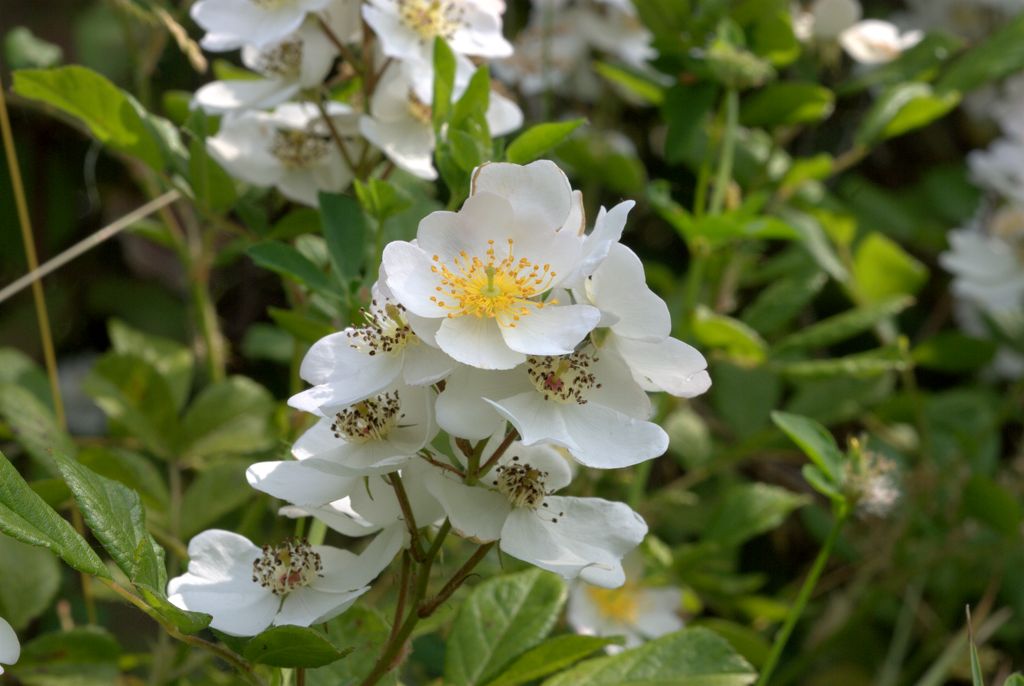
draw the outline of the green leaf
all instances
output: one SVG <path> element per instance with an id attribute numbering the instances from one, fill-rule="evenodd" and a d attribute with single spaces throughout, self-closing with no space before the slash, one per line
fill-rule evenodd
<path id="1" fill-rule="evenodd" d="M 891 372 L 905 371 L 909 364 L 903 352 L 894 346 L 890 346 L 837 358 L 808 360 L 782 363 L 775 366 L 781 373 L 792 378 L 817 378 L 838 377 L 865 378 Z"/>
<path id="2" fill-rule="evenodd" d="M 815 464 L 805 464 L 802 468 L 801 473 L 810 486 L 823 495 L 835 501 L 842 501 L 844 497 L 838 487 Z"/>
<path id="3" fill-rule="evenodd" d="M 112 635 L 100 627 L 91 626 L 44 634 L 23 645 L 21 656 L 17 666 L 17 675 L 21 683 L 33 686 L 107 686 L 118 682 L 120 675 L 117 662 L 121 655 L 121 647 Z"/>
<path id="4" fill-rule="evenodd" d="M 336 284 L 315 264 L 290 245 L 276 241 L 267 241 L 251 246 L 246 252 L 257 265 L 286 277 L 329 298 L 338 299 L 341 295 Z"/>
<path id="5" fill-rule="evenodd" d="M 760 292 L 742 312 L 741 321 L 764 335 L 777 333 L 794 319 L 821 291 L 828 279 L 825 275 L 815 270 L 807 270 L 776 280 Z"/>
<path id="6" fill-rule="evenodd" d="M 1004 683 L 1003 686 L 1024 686 L 1024 674 L 1018 672 L 1009 676 Z"/>
<path id="7" fill-rule="evenodd" d="M 566 600 L 567 592 L 565 583 L 558 576 L 536 569 L 487 580 L 475 588 L 462 605 L 452 627 L 445 656 L 445 682 L 457 686 L 468 686 L 485 683 L 499 673 L 504 666 L 525 651 L 539 644 L 550 632 Z"/>
<path id="8" fill-rule="evenodd" d="M 79 534 L 32 490 L 9 461 L 0 452 L 0 531 L 27 544 L 45 547 L 55 553 L 76 570 L 104 578 L 109 578 L 109 573 L 101 560 Z"/>
<path id="9" fill-rule="evenodd" d="M 63 51 L 60 46 L 48 42 L 34 35 L 31 30 L 23 26 L 19 26 L 10 30 L 4 38 L 4 46 L 8 68 L 14 70 L 29 68 L 48 68 L 58 65 L 63 57 Z"/>
<path id="10" fill-rule="evenodd" d="M 916 365 L 928 369 L 956 373 L 976 371 L 990 363 L 999 346 L 991 340 L 974 338 L 955 331 L 947 331 L 940 333 L 925 341 L 913 349 L 912 357 Z"/>
<path id="11" fill-rule="evenodd" d="M 193 535 L 206 528 L 220 518 L 251 500 L 254 496 L 245 479 L 246 468 L 251 461 L 235 459 L 217 463 L 201 471 L 185 492 L 182 503 L 181 533 L 186 537 Z"/>
<path id="12" fill-rule="evenodd" d="M 50 605 L 59 590 L 61 578 L 60 566 L 55 556 L 46 549 L 25 544 L 14 539 L 0 534 L 0 590 L 0 616 L 7 620 L 16 630 L 24 630 L 29 622 L 43 613 Z"/>
<path id="13" fill-rule="evenodd" d="M 827 318 L 784 338 L 776 344 L 776 350 L 801 350 L 825 347 L 849 339 L 898 314 L 914 303 L 911 297 L 895 297 L 858 308 Z"/>
<path id="14" fill-rule="evenodd" d="M 809 214 L 793 211 L 786 211 L 782 213 L 783 219 L 799 233 L 803 244 L 807 251 L 827 274 L 839 283 L 846 283 L 849 278 L 849 274 L 836 254 L 818 220 Z"/>
<path id="15" fill-rule="evenodd" d="M 593 66 L 596 73 L 601 76 L 614 86 L 629 94 L 634 99 L 644 104 L 657 106 L 662 104 L 665 96 L 663 86 L 647 76 L 633 71 L 629 69 L 602 61 L 596 61 Z"/>
<path id="16" fill-rule="evenodd" d="M 785 66 L 795 61 L 799 57 L 801 50 L 801 43 L 794 33 L 792 15 L 788 11 L 777 9 L 763 13 L 753 28 L 753 34 L 752 47 L 755 53 L 766 59 L 773 65 L 777 67 Z M 764 6 L 770 8 L 772 3 L 764 3 Z"/>
<path id="17" fill-rule="evenodd" d="M 108 323 L 108 334 L 113 348 L 116 352 L 134 355 L 148 362 L 165 380 L 174 400 L 176 410 L 180 410 L 185 404 L 192 385 L 194 358 L 189 348 L 173 340 L 140 331 L 117 319 L 110 319 Z"/>
<path id="18" fill-rule="evenodd" d="M 760 667 L 767 658 L 770 652 L 771 646 L 761 633 L 743 624 L 715 617 L 705 617 L 690 622 L 687 626 L 696 627 L 701 627 L 709 629 L 728 641 L 737 652 L 756 667 Z"/>
<path id="19" fill-rule="evenodd" d="M 171 456 L 178 436 L 178 421 L 174 399 L 168 383 L 154 367 L 141 357 L 135 355 L 113 352 L 101 357 L 83 382 L 83 388 L 96 402 L 111 420 L 140 441 L 147 449 L 165 460 Z"/>
<path id="20" fill-rule="evenodd" d="M 162 551 L 156 545 L 146 528 L 145 512 L 138 494 L 122 484 L 98 475 L 66 455 L 55 452 L 54 457 L 63 477 L 74 494 L 84 518 L 90 529 L 128 578 L 161 589 L 167 580 Z"/>
<path id="21" fill-rule="evenodd" d="M 766 128 L 787 125 L 815 123 L 828 117 L 833 112 L 835 96 L 830 90 L 815 83 L 787 81 L 770 84 L 744 99 L 740 111 L 740 120 L 743 125 Z"/>
<path id="22" fill-rule="evenodd" d="M 543 682 L 543 686 L 667 686 L 742 686 L 753 683 L 758 678 L 752 667 L 722 638 L 704 628 L 691 628 L 667 635 L 616 655 L 589 660 Z"/>
<path id="23" fill-rule="evenodd" d="M 15 437 L 34 460 L 52 474 L 57 474 L 51 457 L 53 450 L 74 454 L 76 447 L 67 432 L 58 426 L 52 410 L 26 389 L 12 384 L 1 384 L 0 389 L 0 415 L 10 425 Z"/>
<path id="24" fill-rule="evenodd" d="M 941 33 L 928 33 L 919 43 L 905 50 L 893 61 L 883 65 L 878 65 L 840 86 L 838 92 L 842 95 L 852 94 L 873 86 L 884 86 L 913 81 L 928 81 L 933 79 L 939 68 L 963 46 L 963 40 L 952 35 Z"/>
<path id="25" fill-rule="evenodd" d="M 311 317 L 305 312 L 269 307 L 267 311 L 271 319 L 283 329 L 299 340 L 311 344 L 328 335 L 335 332 L 335 328 L 327 320 Z"/>
<path id="26" fill-rule="evenodd" d="M 834 484 L 841 483 L 842 467 L 845 457 L 838 447 L 832 435 L 824 426 L 809 418 L 779 411 L 774 411 L 771 416 L 773 421 L 805 454 Z"/>
<path id="27" fill-rule="evenodd" d="M 163 168 L 163 156 L 160 145 L 126 94 L 103 76 L 82 66 L 74 65 L 42 70 L 21 70 L 13 74 L 13 91 L 22 97 L 43 102 L 81 121 L 98 140 L 118 150 L 139 158 L 155 169 Z"/>
<path id="28" fill-rule="evenodd" d="M 916 82 L 895 85 L 878 98 L 863 120 L 855 136 L 855 140 L 858 145 L 869 146 L 926 125 L 942 117 L 958 105 L 960 101 L 960 93 L 953 91 L 937 93 L 927 84 Z"/>
<path id="29" fill-rule="evenodd" d="M 969 50 L 954 61 L 950 67 L 941 75 L 936 84 L 936 90 L 967 92 L 983 86 L 1019 71 L 1024 67 L 1024 15 L 1018 15 L 1012 20 L 977 46 Z"/>
<path id="30" fill-rule="evenodd" d="M 448 120 L 454 91 L 456 68 L 455 56 L 447 42 L 443 37 L 437 36 L 434 41 L 433 54 L 434 77 L 432 111 L 432 119 L 435 132 L 440 131 L 441 125 Z"/>
<path id="31" fill-rule="evenodd" d="M 346 659 L 337 661 L 327 666 L 307 671 L 306 679 L 308 686 L 354 686 L 362 682 L 372 669 L 383 645 L 387 641 L 390 631 L 389 623 L 374 609 L 360 605 L 356 605 L 327 625 L 327 634 L 338 644 L 352 650 Z M 383 686 L 394 686 L 397 682 L 397 673 L 393 671 L 377 682 Z"/>
<path id="32" fill-rule="evenodd" d="M 665 147 L 665 155 L 668 162 L 675 164 L 685 161 L 715 104 L 719 90 L 716 84 L 709 82 L 700 82 L 692 85 L 682 84 L 673 85 L 665 94 L 661 109 L 662 118 L 667 124 Z"/>
<path id="33" fill-rule="evenodd" d="M 615 637 L 603 637 L 579 635 L 564 635 L 551 638 L 523 654 L 487 686 L 521 686 L 571 666 L 580 660 L 610 645 L 622 645 L 622 639 Z"/>
<path id="34" fill-rule="evenodd" d="M 170 603 L 162 589 L 156 589 L 140 583 L 136 583 L 135 587 L 148 605 L 146 613 L 158 620 L 169 622 L 185 633 L 190 634 L 196 633 L 207 627 L 213 619 L 209 614 L 182 610 Z"/>
<path id="35" fill-rule="evenodd" d="M 242 655 L 250 662 L 285 668 L 309 668 L 320 667 L 333 663 L 353 650 L 341 651 L 321 633 L 313 629 L 297 626 L 279 626 L 270 628 L 249 640 L 242 651 Z"/>
<path id="36" fill-rule="evenodd" d="M 975 474 L 968 481 L 964 488 L 963 497 L 964 510 L 967 515 L 981 521 L 995 531 L 1008 537 L 1015 538 L 1019 536 L 1022 516 L 1021 507 L 1013 493 L 986 476 Z"/>
<path id="37" fill-rule="evenodd" d="M 452 127 L 461 128 L 470 120 L 477 119 L 486 125 L 485 114 L 488 109 L 490 101 L 491 83 L 488 66 L 484 64 L 477 68 L 459 99 L 455 102 L 451 115 L 450 122 Z"/>
<path id="38" fill-rule="evenodd" d="M 919 291 L 927 281 L 929 273 L 926 266 L 906 252 L 898 243 L 879 233 L 875 232 L 870 234 L 858 244 L 854 257 L 853 274 L 859 294 L 867 301 L 873 303 L 898 295 L 912 295 Z"/>
<path id="39" fill-rule="evenodd" d="M 180 451 L 181 455 L 192 458 L 223 454 L 239 454 L 252 452 L 267 448 L 274 444 L 275 438 L 271 421 L 275 405 L 272 395 L 264 387 L 244 376 L 233 376 L 223 381 L 208 386 L 195 398 L 182 419 Z"/>
<path id="40" fill-rule="evenodd" d="M 354 183 L 355 192 L 364 211 L 381 223 L 410 207 L 412 203 L 409 197 L 394 185 L 385 180 L 377 178 L 372 178 L 365 183 L 356 179 Z"/>
<path id="41" fill-rule="evenodd" d="M 365 242 L 368 235 L 366 223 L 360 204 L 351 196 L 321 192 L 319 198 L 322 227 L 332 264 L 337 274 L 343 282 L 357 280 L 362 272 L 365 255 Z"/>
<path id="42" fill-rule="evenodd" d="M 769 413 L 779 405 L 783 390 L 778 374 L 764 366 L 749 367 L 738 364 L 732 364 L 724 360 L 715 360 L 710 372 L 713 380 L 710 398 L 715 409 L 738 438 L 746 438 L 763 429 L 769 422 Z"/>
<path id="43" fill-rule="evenodd" d="M 80 449 L 78 456 L 79 462 L 99 475 L 115 480 L 138 492 L 144 503 L 149 507 L 166 512 L 169 506 L 169 493 L 163 477 L 152 460 L 138 453 L 118 448 L 109 448 L 91 445 Z"/>
<path id="44" fill-rule="evenodd" d="M 984 679 L 982 673 L 976 644 L 974 640 L 973 631 L 969 628 L 969 635 L 970 661 L 972 682 L 972 686 L 984 686 Z M 970 616 L 968 612 L 968 621 L 970 621 Z"/>
<path id="45" fill-rule="evenodd" d="M 528 129 L 513 140 L 506 149 L 506 159 L 510 162 L 517 164 L 526 164 L 539 158 L 565 141 L 578 128 L 585 123 L 585 119 L 581 118 L 562 122 L 538 124 Z"/>
<path id="46" fill-rule="evenodd" d="M 705 538 L 727 548 L 739 546 L 749 539 L 778 527 L 792 511 L 808 503 L 807 498 L 782 488 L 760 483 L 747 483 L 732 486 L 726 493 L 703 530 Z"/>
<path id="47" fill-rule="evenodd" d="M 695 312 L 692 328 L 694 336 L 703 344 L 711 348 L 723 349 L 727 355 L 738 363 L 752 365 L 759 363 L 766 358 L 766 344 L 756 332 L 741 321 L 714 312 L 708 308 L 700 305 Z"/>

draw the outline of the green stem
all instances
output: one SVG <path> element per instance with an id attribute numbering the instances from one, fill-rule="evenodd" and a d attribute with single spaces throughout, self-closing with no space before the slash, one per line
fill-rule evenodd
<path id="1" fill-rule="evenodd" d="M 848 514 L 847 506 L 841 505 L 835 514 L 835 520 L 825 542 L 813 564 L 809 573 L 802 586 L 794 603 L 791 607 L 784 623 L 776 636 L 769 655 L 765 662 L 756 686 L 764 686 L 768 684 L 791 634 L 804 611 L 813 591 L 823 572 Z"/>
<path id="2" fill-rule="evenodd" d="M 739 94 L 735 89 L 730 89 L 726 92 L 725 99 L 726 119 L 719 164 L 712 192 L 709 210 L 710 215 L 718 214 L 722 211 L 727 191 L 732 179 L 732 174 L 736 137 L 738 126 Z"/>
<path id="3" fill-rule="evenodd" d="M 646 486 L 648 482 L 654 460 L 648 460 L 637 465 L 632 474 L 633 479 L 629 485 L 627 497 L 627 504 L 635 510 L 645 494 Z"/>

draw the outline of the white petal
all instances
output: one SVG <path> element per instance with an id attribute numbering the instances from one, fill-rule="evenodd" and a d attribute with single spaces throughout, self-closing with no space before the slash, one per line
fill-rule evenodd
<path id="1" fill-rule="evenodd" d="M 357 476 L 341 476 L 318 469 L 305 462 L 291 461 L 264 462 L 251 465 L 246 472 L 248 483 L 255 489 L 295 505 L 317 507 L 341 499 L 357 487 L 359 479 Z"/>
<path id="2" fill-rule="evenodd" d="M 508 500 L 501 494 L 476 486 L 467 486 L 436 467 L 432 472 L 426 475 L 426 485 L 428 489 L 441 504 L 455 532 L 464 537 L 480 543 L 497 540 L 501 535 L 502 527 L 510 510 Z"/>
<path id="3" fill-rule="evenodd" d="M 616 349 L 630 369 L 638 383 L 648 391 L 664 391 L 679 397 L 694 397 L 707 391 L 711 384 L 711 380 L 706 370 L 707 362 L 701 353 L 691 346 L 674 338 L 668 338 L 655 344 L 622 337 L 612 334 L 607 339 L 608 346 Z"/>
<path id="4" fill-rule="evenodd" d="M 503 96 L 496 91 L 492 91 L 490 95 L 489 106 L 486 114 L 486 118 L 491 135 L 496 137 L 505 135 L 520 128 L 524 120 L 523 112 L 513 101 Z"/>
<path id="5" fill-rule="evenodd" d="M 621 586 L 625 579 L 621 559 L 642 541 L 647 532 L 647 527 L 642 518 L 626 505 L 597 498 L 578 498 L 551 496 L 545 499 L 548 506 L 535 511 L 528 508 L 518 508 L 511 513 L 502 532 L 500 546 L 503 551 L 519 559 L 571 579 L 579 576 L 590 583 L 611 588 Z"/>
<path id="6" fill-rule="evenodd" d="M 551 494 L 570 484 L 572 477 L 572 470 L 566 458 L 550 445 L 526 446 L 517 441 L 511 444 L 502 457 L 498 461 L 498 465 L 520 464 L 527 465 L 545 474 L 544 487 Z M 490 443 L 484 453 L 484 459 L 493 451 Z"/>
<path id="7" fill-rule="evenodd" d="M 273 107 L 289 99 L 300 90 L 299 84 L 267 79 L 215 81 L 202 86 L 194 95 L 194 102 L 208 114 L 219 114 L 242 109 L 263 109 Z"/>
<path id="8" fill-rule="evenodd" d="M 20 643 L 18 637 L 9 623 L 0 617 L 0 663 L 11 665 L 15 664 L 18 660 L 20 656 Z"/>
<path id="9" fill-rule="evenodd" d="M 473 176 L 471 193 L 493 193 L 506 199 L 512 207 L 518 221 L 534 227 L 535 231 L 556 230 L 562 227 L 570 213 L 572 190 L 567 177 L 558 166 L 548 160 L 539 160 L 524 166 L 508 163 L 489 163 L 477 168 Z"/>
<path id="10" fill-rule="evenodd" d="M 589 467 L 603 469 L 627 467 L 661 455 L 668 449 L 668 436 L 662 428 L 654 423 L 635 419 L 619 412 L 593 403 L 565 405 L 560 410 L 573 446 L 566 446 L 579 462 Z"/>
<path id="11" fill-rule="evenodd" d="M 586 289 L 589 301 L 604 312 L 610 312 L 618 318 L 612 329 L 619 335 L 636 339 L 655 341 L 666 338 L 671 332 L 671 319 L 667 305 L 663 300 L 647 287 L 642 261 L 629 248 L 617 243 L 612 246 L 607 258 L 602 262 L 586 282 Z"/>
<path id="12" fill-rule="evenodd" d="M 511 350 L 503 337 L 504 328 L 500 330 L 497 322 L 492 319 L 468 315 L 444 320 L 437 334 L 436 340 L 441 349 L 454 359 L 465 364 L 482 369 L 503 370 L 512 369 L 526 360 L 524 353 Z"/>
<path id="13" fill-rule="evenodd" d="M 506 420 L 492 407 L 481 400 L 487 397 L 502 397 L 524 385 L 524 376 L 517 372 L 484 371 L 468 367 L 460 367 L 446 381 L 445 390 L 437 397 L 436 408 L 437 423 L 451 435 L 473 440 L 486 439 L 501 429 Z"/>
<path id="14" fill-rule="evenodd" d="M 584 337 L 596 327 L 601 317 L 600 311 L 588 305 L 543 305 L 531 303 L 524 305 L 527 312 L 510 321 L 507 317 L 500 321 L 501 325 L 500 334 L 509 348 L 522 353 L 533 355 L 557 355 L 571 353 Z"/>
<path id="15" fill-rule="evenodd" d="M 684 623 L 677 613 L 681 606 L 681 591 L 676 588 L 654 588 L 642 590 L 635 624 L 638 630 L 649 638 L 654 638 L 683 629 Z"/>
<path id="16" fill-rule="evenodd" d="M 649 396 L 633 377 L 629 368 L 614 348 L 607 346 L 597 352 L 597 362 L 593 365 L 592 370 L 600 386 L 587 390 L 586 395 L 588 402 L 607 407 L 637 419 L 646 420 L 652 416 L 652 408 Z"/>
<path id="17" fill-rule="evenodd" d="M 432 272 L 433 263 L 427 253 L 418 246 L 402 241 L 393 241 L 386 246 L 383 255 L 383 267 L 387 275 L 386 283 L 398 301 L 410 311 L 423 317 L 434 318 L 447 316 L 448 311 L 430 299 L 436 297 L 439 281 Z"/>
<path id="18" fill-rule="evenodd" d="M 280 605 L 280 599 L 268 590 L 251 581 L 251 566 L 246 580 L 251 589 L 243 589 L 235 585 L 221 584 L 191 586 L 186 583 L 181 584 L 176 592 L 169 591 L 168 600 L 175 606 L 185 610 L 210 614 L 213 618 L 209 626 L 230 635 L 239 636 L 252 636 L 260 633 L 270 625 Z"/>
<path id="19" fill-rule="evenodd" d="M 432 384 L 448 376 L 458 364 L 442 351 L 421 341 L 415 343 L 411 343 L 406 347 L 402 371 L 405 382 L 410 385 L 427 385 Z"/>
<path id="20" fill-rule="evenodd" d="M 371 587 L 367 586 L 358 589 L 340 593 L 322 591 L 312 587 L 299 588 L 289 593 L 285 598 L 273 622 L 274 626 L 291 625 L 306 627 L 324 622 L 339 615 L 353 605 L 360 596 L 369 591 Z"/>
<path id="21" fill-rule="evenodd" d="M 380 530 L 381 526 L 370 522 L 354 512 L 349 505 L 349 498 L 345 498 L 320 507 L 310 507 L 304 508 L 293 506 L 285 506 L 278 509 L 278 514 L 292 519 L 311 516 L 320 520 L 333 530 L 350 537 L 360 537 L 372 534 Z"/>
<path id="22" fill-rule="evenodd" d="M 580 450 L 569 435 L 562 414 L 562 404 L 547 401 L 536 391 L 531 390 L 499 401 L 484 399 L 516 427 L 523 445 L 532 445 L 542 442 L 549 441 L 573 451 Z"/>
<path id="23" fill-rule="evenodd" d="M 585 277 L 591 275 L 608 255 L 612 246 L 620 241 L 628 216 L 629 211 L 635 206 L 635 202 L 630 200 L 619 203 L 610 210 L 600 207 L 593 231 L 585 237 L 580 267 L 580 276 Z"/>
<path id="24" fill-rule="evenodd" d="M 410 117 L 406 120 L 395 122 L 384 122 L 368 116 L 360 118 L 359 127 L 363 136 L 383 152 L 393 162 L 400 168 L 417 177 L 429 181 L 437 178 L 437 172 L 433 164 L 433 153 L 435 145 L 434 132 L 429 123 L 422 123 Z"/>
<path id="25" fill-rule="evenodd" d="M 203 580 L 210 582 L 228 581 L 239 576 L 238 571 L 248 569 L 250 574 L 242 575 L 244 579 L 251 576 L 251 563 L 261 555 L 261 549 L 243 536 L 229 531 L 213 529 L 202 532 L 191 539 L 188 546 L 189 563 L 188 568 L 188 575 L 195 577 L 192 581 L 196 582 Z"/>
<path id="26" fill-rule="evenodd" d="M 336 557 L 333 561 L 323 556 L 324 567 L 322 575 L 311 583 L 311 587 L 319 590 L 331 592 L 342 592 L 355 589 L 369 584 L 387 567 L 402 548 L 406 545 L 408 535 L 404 523 L 395 523 L 384 529 L 356 556 L 347 551 L 337 551 L 347 553 L 345 558 Z"/>
<path id="27" fill-rule="evenodd" d="M 428 215 L 418 224 L 417 243 L 421 249 L 432 257 L 436 255 L 440 261 L 453 268 L 453 261 L 464 253 L 469 256 L 483 259 L 492 241 L 501 249 L 508 238 L 515 238 L 516 227 L 513 221 L 514 208 L 507 199 L 495 194 L 483 192 L 469 197 L 458 212 L 437 211 Z"/>

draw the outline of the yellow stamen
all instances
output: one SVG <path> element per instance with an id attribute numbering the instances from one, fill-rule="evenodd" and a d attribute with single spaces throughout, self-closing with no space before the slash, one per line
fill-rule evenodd
<path id="1" fill-rule="evenodd" d="M 586 592 L 603 617 L 625 624 L 632 624 L 636 622 L 639 612 L 638 587 L 628 582 L 623 586 L 616 589 L 608 589 L 591 586 L 586 586 Z"/>

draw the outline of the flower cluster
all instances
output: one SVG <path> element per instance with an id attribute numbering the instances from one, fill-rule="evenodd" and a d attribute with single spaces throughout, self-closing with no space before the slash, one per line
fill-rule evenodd
<path id="1" fill-rule="evenodd" d="M 293 0 L 269 2 L 249 0 L 200 0 L 192 6 L 192 17 L 206 32 L 201 45 L 209 51 L 241 50 L 241 61 L 251 73 L 209 83 L 195 92 L 194 105 L 211 114 L 224 115 L 217 134 L 207 139 L 208 151 L 233 176 L 254 186 L 275 187 L 292 201 L 316 206 L 318 191 L 342 192 L 360 170 L 371 169 L 384 157 L 404 171 L 427 180 L 437 177 L 432 161 L 436 135 L 432 124 L 433 52 L 435 38 L 445 38 L 456 55 L 455 98 L 465 90 L 475 67 L 471 61 L 511 56 L 513 47 L 502 37 L 503 2 L 488 0 L 374 0 L 365 4 L 355 0 Z M 493 91 L 485 117 L 492 135 L 503 135 L 520 127 L 524 119 L 516 103 Z M 361 84 L 361 92 L 336 101 L 334 85 Z"/>
<path id="2" fill-rule="evenodd" d="M 1004 341 L 1024 343 L 1024 129 L 1020 126 L 1024 109 L 1024 79 L 1019 76 L 1008 81 L 991 110 L 1003 134 L 985 150 L 972 152 L 968 157 L 968 164 L 973 182 L 986 191 L 987 197 L 968 225 L 949 232 L 950 249 L 939 258 L 942 266 L 953 275 L 952 291 L 957 300 L 955 313 L 960 326 L 970 334 Z M 1000 349 L 993 368 L 1001 375 L 1014 378 L 1024 374 L 1024 354 L 1008 346 Z"/>
<path id="3" fill-rule="evenodd" d="M 923 37 L 923 32 L 917 28 L 902 32 L 897 24 L 878 19 L 861 19 L 863 11 L 859 0 L 816 0 L 805 9 L 796 10 L 794 18 L 794 30 L 800 40 L 829 49 L 837 45 L 854 61 L 863 65 L 876 65 L 889 62 L 900 56 L 903 51 L 917 44 Z"/>
<path id="4" fill-rule="evenodd" d="M 555 164 L 543 160 L 529 165 L 486 164 L 473 173 L 471 194 L 459 212 L 435 212 L 422 219 L 414 242 L 394 241 L 385 248 L 381 272 L 363 322 L 317 341 L 303 360 L 300 373 L 313 387 L 292 397 L 289 404 L 317 418 L 291 449 L 295 460 L 255 463 L 246 473 L 252 487 L 288 502 L 286 516 L 314 516 L 345 536 L 376 536 L 360 555 L 297 541 L 261 550 L 237 534 L 207 531 L 191 541 L 189 573 L 171 582 L 170 597 L 177 605 L 214 614 L 214 627 L 228 633 L 251 634 L 271 624 L 309 624 L 333 616 L 349 606 L 404 545 L 417 546 L 421 529 L 441 525 L 476 543 L 495 542 L 506 554 L 569 578 L 612 589 L 626 582 L 621 559 L 644 539 L 647 524 L 625 504 L 558 494 L 572 479 L 571 461 L 601 469 L 625 467 L 660 456 L 668 446 L 667 433 L 652 421 L 648 390 L 692 398 L 711 385 L 703 356 L 672 336 L 667 305 L 647 287 L 640 258 L 619 242 L 632 201 L 600 212 L 588 234 L 581 196 Z"/>

